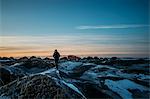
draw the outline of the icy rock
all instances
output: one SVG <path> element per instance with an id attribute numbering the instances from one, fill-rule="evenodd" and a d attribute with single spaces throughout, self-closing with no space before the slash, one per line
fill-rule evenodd
<path id="1" fill-rule="evenodd" d="M 70 89 L 64 87 L 66 86 L 62 84 L 64 83 L 60 83 L 60 81 L 56 79 L 54 79 L 50 77 L 45 75 L 39 75 L 41 74 L 37 75 L 36 75 L 23 78 L 18 81 L 17 80 L 13 82 L 8 84 L 8 85 L 1 87 L 0 88 L 0 95 L 3 96 L 9 96 L 9 97 L 14 99 L 19 98 L 48 98 L 52 99 L 59 98 L 59 99 L 66 98 L 83 98 L 83 97 L 74 91 Z"/>

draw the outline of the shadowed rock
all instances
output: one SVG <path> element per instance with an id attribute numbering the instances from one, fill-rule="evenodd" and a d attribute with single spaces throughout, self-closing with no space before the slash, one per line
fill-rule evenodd
<path id="1" fill-rule="evenodd" d="M 0 94 L 3 94 L 5 96 L 10 96 L 10 98 L 14 99 L 18 98 L 25 99 L 37 98 L 39 99 L 43 98 L 58 99 L 74 98 L 78 98 L 82 99 L 82 96 L 81 96 L 77 93 L 69 88 L 61 82 L 59 80 L 55 79 L 54 79 L 45 75 L 34 75 L 36 76 L 31 76 L 23 78 L 18 81 L 15 81 L 7 85 L 0 88 Z"/>

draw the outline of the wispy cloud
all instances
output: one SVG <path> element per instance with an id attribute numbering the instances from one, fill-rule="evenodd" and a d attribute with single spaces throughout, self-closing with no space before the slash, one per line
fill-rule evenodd
<path id="1" fill-rule="evenodd" d="M 150 25 L 136 24 L 119 24 L 121 25 L 117 24 L 119 25 L 98 25 L 94 26 L 84 25 L 76 27 L 78 29 L 120 29 L 133 28 L 137 28 L 146 27 L 150 27 Z"/>

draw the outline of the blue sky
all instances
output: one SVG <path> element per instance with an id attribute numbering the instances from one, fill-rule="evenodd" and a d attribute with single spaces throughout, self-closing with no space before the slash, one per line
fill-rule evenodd
<path id="1" fill-rule="evenodd" d="M 149 15 L 148 11 L 149 7 L 149 0 L 1 0 L 1 16 L 2 21 L 0 25 L 2 29 L 1 32 L 1 36 L 5 36 L 5 42 L 11 36 L 21 38 L 28 36 L 30 39 L 27 40 L 30 41 L 26 44 L 23 42 L 21 43 L 22 47 L 31 45 L 33 46 L 40 42 L 46 46 L 57 47 L 48 42 L 52 42 L 51 40 L 45 41 L 44 39 L 48 37 L 51 39 L 55 36 L 54 44 L 58 46 L 62 46 L 63 45 L 68 48 L 71 45 L 75 47 L 77 46 L 84 45 L 89 47 L 92 49 L 87 51 L 87 53 L 90 52 L 97 54 L 104 52 L 101 47 L 105 44 L 104 48 L 109 46 L 113 49 L 114 53 L 119 52 L 122 54 L 131 54 L 131 56 L 136 56 L 140 55 L 147 56 L 148 50 L 149 40 L 148 42 L 149 34 Z M 6 45 L 2 44 L 1 48 L 8 47 L 14 47 L 8 41 Z M 31 40 L 33 36 L 38 38 L 40 36 L 44 37 L 41 39 L 35 39 L 35 41 Z M 13 45 L 21 44 L 19 43 L 22 42 L 17 40 Z M 80 51 L 85 52 L 87 50 L 82 50 L 80 47 L 76 53 Z M 60 38 L 62 35 L 65 39 L 61 40 Z M 47 50 L 50 48 L 44 49 L 43 47 L 43 51 Z M 112 51 L 109 49 L 108 54 Z M 72 49 L 64 51 L 72 51 Z M 117 45 L 121 47 L 116 48 Z M 68 54 L 73 54 L 72 52 Z M 15 51 L 21 51 L 17 50 Z"/>

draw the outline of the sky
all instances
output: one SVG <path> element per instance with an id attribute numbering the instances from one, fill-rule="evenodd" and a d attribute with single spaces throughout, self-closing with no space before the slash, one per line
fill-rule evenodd
<path id="1" fill-rule="evenodd" d="M 149 0 L 0 0 L 0 35 L 0 56 L 12 56 L 16 57 L 21 56 L 51 56 L 56 48 L 62 55 L 95 56 L 102 56 L 135 57 L 149 57 L 149 30 L 150 26 L 149 22 Z"/>

